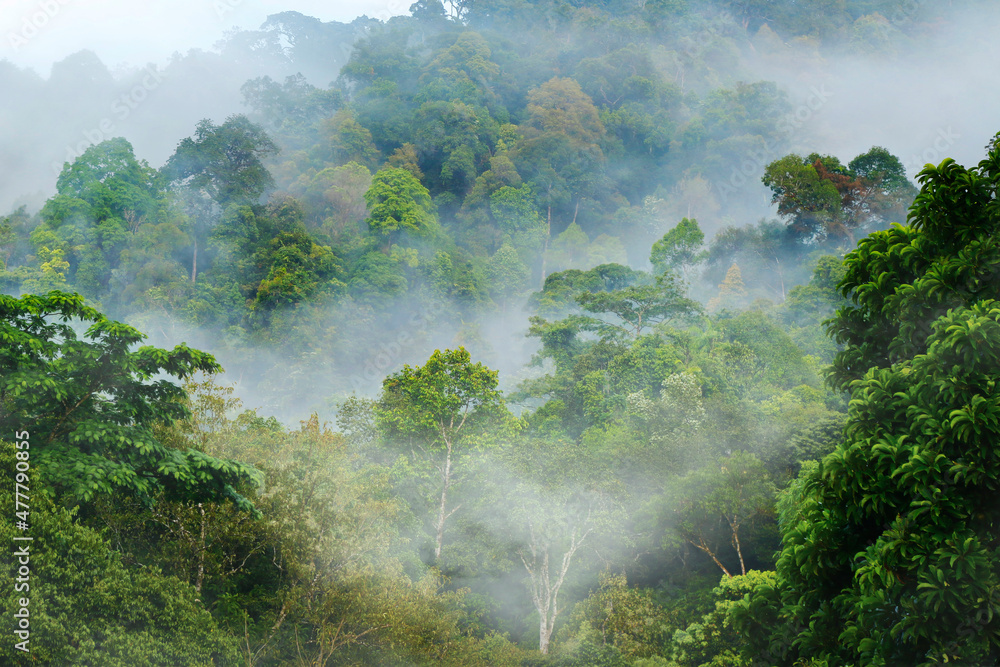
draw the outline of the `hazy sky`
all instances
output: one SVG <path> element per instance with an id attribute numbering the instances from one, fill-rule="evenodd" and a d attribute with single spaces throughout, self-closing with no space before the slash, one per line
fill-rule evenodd
<path id="1" fill-rule="evenodd" d="M 124 64 L 140 66 L 150 62 L 165 62 L 174 51 L 184 52 L 193 47 L 210 48 L 227 30 L 237 27 L 251 29 L 259 27 L 270 14 L 291 10 L 328 21 L 335 20 L 347 22 L 363 14 L 384 20 L 393 15 L 406 14 L 413 0 L 145 0 L 141 3 L 118 0 L 0 0 L 0 59 L 8 59 L 22 67 L 31 67 L 46 77 L 52 63 L 82 49 L 92 49 L 111 68 Z"/>

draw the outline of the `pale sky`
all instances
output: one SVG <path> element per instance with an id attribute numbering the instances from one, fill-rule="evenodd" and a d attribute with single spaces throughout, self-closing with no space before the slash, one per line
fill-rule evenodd
<path id="1" fill-rule="evenodd" d="M 92 49 L 112 71 L 120 65 L 138 67 L 150 62 L 165 64 L 174 51 L 185 52 L 194 47 L 209 49 L 231 28 L 257 29 L 268 15 L 286 11 L 297 11 L 323 20 L 348 22 L 361 15 L 385 20 L 394 15 L 407 14 L 413 0 L 146 0 L 139 3 L 123 0 L 0 0 L 0 60 L 7 59 L 22 67 L 31 67 L 47 78 L 52 64 L 82 49 Z"/>

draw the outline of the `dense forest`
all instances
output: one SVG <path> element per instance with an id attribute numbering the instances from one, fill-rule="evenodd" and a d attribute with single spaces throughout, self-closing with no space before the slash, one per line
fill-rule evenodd
<path id="1" fill-rule="evenodd" d="M 1000 295 L 1000 135 L 983 137 L 982 162 L 966 167 L 949 158 L 915 166 L 872 139 L 855 155 L 826 155 L 803 143 L 830 93 L 814 77 L 786 78 L 788 71 L 821 72 L 850 58 L 895 62 L 949 29 L 961 11 L 996 12 L 991 3 L 930 3 L 913 0 L 453 0 L 419 0 L 406 16 L 328 24 L 292 11 L 272 16 L 260 29 L 231 32 L 214 51 L 176 54 L 168 67 L 113 74 L 90 52 L 56 63 L 48 80 L 0 60 L 0 89 L 12 94 L 4 119 L 15 126 L 37 114 L 79 114 L 83 135 L 5 137 L 0 240 L 0 534 L 15 555 L 0 576 L 7 639 L 0 647 L 5 664 L 100 665 L 418 665 L 706 667 L 1000 664 Z M 186 95 L 185 108 L 141 129 L 171 89 Z M 168 153 L 142 155 L 131 133 L 168 140 Z M 232 111 L 225 82 L 237 78 L 240 111 Z M 106 119 L 108 99 L 126 105 Z"/>

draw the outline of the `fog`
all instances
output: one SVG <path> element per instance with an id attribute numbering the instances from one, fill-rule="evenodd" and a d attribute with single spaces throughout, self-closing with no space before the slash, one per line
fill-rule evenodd
<path id="1" fill-rule="evenodd" d="M 246 113 L 239 88 L 249 79 L 267 75 L 277 81 L 299 72 L 321 89 L 335 81 L 356 39 L 364 38 L 378 21 L 406 12 L 396 3 L 298 3 L 289 14 L 267 15 L 288 7 L 277 2 L 152 3 L 140 18 L 119 2 L 60 3 L 27 42 L 6 45 L 0 70 L 3 105 L 0 132 L 0 212 L 24 205 L 33 213 L 54 193 L 57 173 L 88 147 L 116 135 L 132 142 L 137 156 L 158 169 L 202 118 L 220 122 L 232 113 Z M 950 156 L 967 165 L 982 158 L 984 141 L 996 131 L 1000 96 L 1000 70 L 991 66 L 1000 50 L 995 39 L 1000 13 L 978 9 L 943 20 L 928 20 L 901 50 L 863 54 L 846 47 L 821 54 L 808 38 L 786 43 L 766 29 L 749 39 L 735 69 L 719 73 L 719 85 L 773 79 L 787 94 L 790 109 L 771 144 L 743 155 L 714 175 L 684 177 L 679 164 L 677 181 L 663 184 L 647 213 L 646 234 L 622 239 L 634 268 L 646 268 L 649 244 L 684 216 L 697 217 L 709 240 L 723 227 L 748 225 L 775 214 L 768 190 L 759 181 L 767 163 L 790 152 L 831 154 L 846 162 L 877 144 L 901 158 L 911 179 L 924 165 Z M 384 376 L 407 363 L 419 363 L 436 347 L 465 344 L 490 366 L 501 368 L 505 388 L 512 388 L 527 362 L 538 344 L 525 338 L 528 319 L 520 306 L 502 317 L 492 314 L 475 321 L 421 316 L 404 303 L 387 306 L 406 336 L 401 341 L 390 336 L 374 349 L 349 343 L 364 333 L 342 334 L 339 356 L 318 366 L 276 350 L 261 350 L 251 365 L 245 358 L 229 358 L 226 344 L 175 322 L 164 324 L 151 315 L 136 318 L 160 345 L 185 340 L 216 352 L 250 403 L 290 418 L 301 417 L 314 409 L 328 410 L 350 391 L 372 394 Z M 15 35 L 44 3 L 18 2 L 5 15 L 4 32 Z M 305 391 L 312 399 L 299 403 L 303 368 L 325 368 L 327 391 Z M 321 20 L 336 38 L 317 53 L 315 44 L 292 44 L 288 37 L 319 29 Z M 731 27 L 705 29 L 689 49 L 700 49 L 722 34 L 732 37 Z M 707 301 L 716 283 L 694 281 L 692 294 Z M 330 321 L 343 322 L 339 306 L 331 306 Z M 568 220 L 555 220 L 553 235 L 566 227 Z"/>
<path id="2" fill-rule="evenodd" d="M 270 15 L 292 10 L 326 21 L 351 22 L 354 18 L 364 15 L 383 21 L 393 16 L 407 13 L 408 3 L 397 0 L 364 0 L 348 1 L 299 0 L 295 2 L 280 0 L 151 0 L 143 4 L 141 13 L 133 4 L 117 0 L 5 0 L 0 18 L 0 59 L 5 59 L 22 68 L 28 67 L 47 77 L 53 64 L 81 50 L 92 50 L 113 70 L 143 67 L 150 63 L 165 66 L 173 53 L 185 53 L 192 49 L 210 50 L 229 30 L 255 29 Z"/>
<path id="3" fill-rule="evenodd" d="M 689 0 L 627 4 L 634 22 L 608 27 L 587 1 L 152 2 L 142 12 L 117 0 L 30 0 L 7 3 L 0 23 L 0 293 L 84 292 L 89 304 L 168 349 L 180 343 L 212 354 L 226 371 L 195 390 L 191 418 L 162 426 L 170 457 L 186 442 L 207 456 L 247 460 L 271 475 L 257 496 L 268 529 L 205 541 L 224 525 L 195 496 L 164 497 L 151 525 L 145 508 L 86 507 L 78 515 L 102 529 L 120 524 L 127 566 L 176 559 L 181 572 L 198 562 L 197 603 L 237 620 L 230 629 L 250 657 L 252 634 L 262 655 L 288 614 L 284 637 L 272 645 L 324 652 L 324 634 L 337 623 L 331 661 L 362 664 L 355 657 L 387 629 L 388 646 L 414 652 L 413 664 L 437 664 L 414 648 L 433 634 L 396 635 L 395 622 L 362 616 L 338 648 L 351 597 L 335 597 L 356 588 L 383 619 L 399 604 L 338 579 L 353 559 L 370 577 L 399 576 L 401 600 L 415 592 L 455 605 L 457 635 L 526 653 L 506 662 L 480 649 L 483 664 L 557 664 L 529 656 L 552 641 L 558 664 L 702 664 L 677 658 L 698 642 L 712 642 L 718 663 L 747 639 L 726 619 L 744 593 L 782 570 L 775 549 L 809 543 L 805 559 L 827 557 L 821 551 L 873 538 L 811 578 L 861 582 L 859 553 L 873 558 L 878 534 L 924 497 L 902 486 L 897 500 L 867 504 L 869 488 L 822 496 L 852 476 L 888 488 L 907 458 L 880 453 L 945 441 L 929 417 L 922 433 L 899 415 L 881 417 L 867 384 L 925 372 L 906 358 L 882 376 L 870 371 L 853 395 L 829 381 L 885 362 L 911 323 L 899 304 L 845 309 L 843 254 L 868 232 L 905 221 L 903 211 L 915 192 L 895 168 L 840 168 L 877 145 L 898 158 L 913 182 L 924 165 L 949 157 L 972 167 L 984 156 L 984 144 L 1000 130 L 1000 4 L 977 2 L 964 9 L 919 0 L 855 0 L 856 15 L 824 33 L 821 16 L 801 17 L 802 2 L 784 2 L 785 20 L 734 15 L 753 3 Z M 764 186 L 765 168 L 788 154 L 837 158 L 788 164 L 784 186 Z M 785 541 L 811 511 L 838 530 Z M 164 498 L 192 522 L 175 535 L 162 511 Z M 253 567 L 208 566 L 205 553 L 241 557 Z M 814 29 L 816 36 L 782 37 L 770 25 Z M 875 272 L 879 290 L 912 267 Z M 896 474 L 856 463 L 896 457 Z M 896 15 L 863 13 L 899 5 Z"/>

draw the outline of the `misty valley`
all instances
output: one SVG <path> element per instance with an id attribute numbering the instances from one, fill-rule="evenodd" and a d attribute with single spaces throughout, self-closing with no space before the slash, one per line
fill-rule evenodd
<path id="1" fill-rule="evenodd" d="M 54 63 L 48 76 L 0 59 L 0 534 L 11 559 L 0 575 L 5 627 L 0 663 L 49 665 L 786 667 L 1000 665 L 1000 126 L 995 36 L 1000 17 L 996 3 L 903 0 L 418 0 L 405 15 L 326 22 L 292 10 L 272 15 L 257 29 L 229 30 L 211 50 L 176 51 L 167 62 L 113 68 L 86 49 Z"/>

